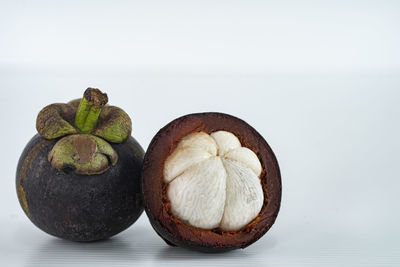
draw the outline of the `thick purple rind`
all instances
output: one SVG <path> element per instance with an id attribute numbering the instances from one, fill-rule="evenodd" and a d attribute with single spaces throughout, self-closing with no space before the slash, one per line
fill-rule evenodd
<path id="1" fill-rule="evenodd" d="M 137 220 L 143 211 L 143 202 L 141 192 L 141 171 L 144 151 L 135 139 L 131 137 L 121 144 L 112 144 L 113 149 L 118 153 L 119 157 L 118 163 L 102 174 L 90 175 L 79 175 L 72 171 L 59 171 L 51 166 L 47 158 L 49 152 L 58 140 L 47 140 L 37 134 L 30 141 L 25 148 L 20 158 L 17 169 L 16 180 L 17 193 L 20 203 L 30 220 L 40 229 L 51 235 L 74 241 L 94 241 L 108 238 L 126 229 Z"/>
<path id="2" fill-rule="evenodd" d="M 142 178 L 142 186 L 145 209 L 153 228 L 168 244 L 205 252 L 222 252 L 240 248 L 245 248 L 259 239 L 268 231 L 275 221 L 280 208 L 282 186 L 279 165 L 272 150 L 264 139 L 257 131 L 244 121 L 228 114 L 218 113 L 196 113 L 181 117 L 173 121 L 161 129 L 152 140 L 146 153 L 143 165 Z M 166 186 L 163 181 L 163 168 L 165 159 L 171 154 L 180 140 L 189 133 L 200 131 L 210 133 L 219 130 L 223 130 L 231 132 L 236 135 L 244 146 L 249 148 L 256 153 L 262 164 L 263 171 L 260 177 L 264 192 L 264 203 L 260 214 L 246 227 L 240 231 L 230 232 L 224 232 L 218 229 L 212 230 L 203 230 L 188 226 L 171 214 L 168 200 L 165 193 Z"/>

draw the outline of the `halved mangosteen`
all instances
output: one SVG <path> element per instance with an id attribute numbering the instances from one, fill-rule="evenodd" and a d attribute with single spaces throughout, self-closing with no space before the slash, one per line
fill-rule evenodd
<path id="1" fill-rule="evenodd" d="M 21 205 L 28 218 L 38 227 L 49 234 L 62 238 L 75 241 L 93 241 L 108 238 L 124 230 L 136 221 L 143 211 L 143 207 L 140 178 L 144 152 L 140 145 L 131 135 L 131 119 L 123 110 L 117 107 L 106 105 L 109 98 L 98 89 L 88 88 L 85 92 L 83 98 L 72 101 L 67 104 L 52 104 L 44 108 L 39 112 L 36 123 L 38 133 L 30 141 L 25 148 L 20 158 L 17 169 L 16 182 L 18 198 Z"/>
<path id="2" fill-rule="evenodd" d="M 262 136 L 246 122 L 230 115 L 219 113 L 200 113 L 183 116 L 173 121 L 160 130 L 151 142 L 145 156 L 142 174 L 142 187 L 146 213 L 155 231 L 170 245 L 208 252 L 218 252 L 247 247 L 263 236 L 274 223 L 280 208 L 281 194 L 281 181 L 278 163 L 272 150 Z"/>

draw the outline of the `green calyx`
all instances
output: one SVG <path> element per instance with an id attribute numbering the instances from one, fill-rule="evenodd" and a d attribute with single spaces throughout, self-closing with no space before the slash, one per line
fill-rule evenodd
<path id="1" fill-rule="evenodd" d="M 131 134 L 132 123 L 128 115 L 121 109 L 117 107 L 106 105 L 108 101 L 108 97 L 98 89 L 92 88 L 88 88 L 84 93 L 82 99 L 76 99 L 64 104 L 59 103 L 48 105 L 39 112 L 36 122 L 36 127 L 39 134 L 46 139 L 54 139 L 62 137 L 53 148 L 49 155 L 49 160 L 54 167 L 60 170 L 67 167 L 74 169 L 76 173 L 85 174 L 95 174 L 103 172 L 109 168 L 109 163 L 114 161 L 109 159 L 118 158 L 109 156 L 116 154 L 110 145 L 107 141 L 114 143 L 123 143 Z M 86 155 L 81 151 L 93 149 L 95 142 L 97 151 L 92 153 L 93 159 L 87 161 L 87 157 L 83 157 L 83 161 L 77 155 Z M 93 146 L 87 148 L 74 145 L 77 141 L 78 143 L 84 139 L 87 140 L 83 143 Z M 77 154 L 78 150 L 82 153 Z"/>
<path id="2" fill-rule="evenodd" d="M 110 166 L 115 165 L 118 159 L 118 155 L 108 142 L 98 137 L 88 134 L 73 134 L 65 137 L 59 140 L 48 154 L 48 159 L 52 166 L 59 170 L 73 169 L 77 174 L 89 175 L 102 173 L 110 168 Z"/>
<path id="3" fill-rule="evenodd" d="M 108 141 L 115 143 L 123 143 L 131 134 L 132 123 L 130 118 L 127 113 L 118 107 L 106 105 L 108 101 L 107 95 L 102 93 L 99 89 L 92 88 L 88 88 L 85 92 L 82 99 L 75 99 L 66 104 L 59 103 L 48 105 L 40 111 L 37 117 L 36 126 L 37 130 L 41 136 L 47 139 L 55 139 L 66 135 L 80 133 L 89 133 L 100 137 Z"/>

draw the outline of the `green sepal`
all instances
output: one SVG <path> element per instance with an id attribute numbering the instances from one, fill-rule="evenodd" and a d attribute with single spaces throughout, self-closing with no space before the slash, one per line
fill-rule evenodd
<path id="1" fill-rule="evenodd" d="M 132 127 L 132 123 L 130 118 L 128 114 L 120 108 L 113 106 L 105 106 L 100 114 L 99 118 L 98 127 L 91 133 L 113 143 L 121 143 L 125 141 L 131 134 Z"/>
<path id="2" fill-rule="evenodd" d="M 58 138 L 65 135 L 77 133 L 78 131 L 71 123 L 73 120 L 76 110 L 72 106 L 65 104 L 59 103 L 55 103 L 57 104 L 52 104 L 45 107 L 40 111 L 37 117 L 36 124 L 36 128 L 39 134 L 43 137 L 47 139 L 53 139 Z"/>
<path id="3" fill-rule="evenodd" d="M 64 137 L 57 142 L 49 153 L 48 155 L 48 159 L 52 166 L 57 169 L 60 170 L 72 169 L 78 174 L 90 175 L 103 173 L 112 166 L 115 165 L 118 159 L 118 155 L 109 143 L 98 137 L 88 134 L 75 134 Z"/>

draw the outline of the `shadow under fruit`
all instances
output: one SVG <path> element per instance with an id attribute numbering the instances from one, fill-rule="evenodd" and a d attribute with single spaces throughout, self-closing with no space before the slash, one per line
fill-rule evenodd
<path id="1" fill-rule="evenodd" d="M 141 173 L 144 151 L 138 142 L 131 136 L 131 121 L 128 115 L 118 107 L 106 105 L 108 99 L 106 94 L 101 93 L 98 89 L 88 88 L 82 99 L 72 101 L 67 104 L 53 104 L 46 107 L 39 113 L 36 126 L 38 133 L 30 141 L 25 148 L 18 163 L 16 178 L 16 187 L 19 201 L 26 215 L 39 228 L 49 234 L 65 239 L 76 241 L 93 241 L 108 238 L 124 230 L 136 221 L 143 211 L 143 203 L 141 193 Z"/>

